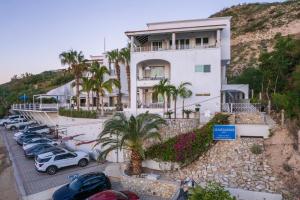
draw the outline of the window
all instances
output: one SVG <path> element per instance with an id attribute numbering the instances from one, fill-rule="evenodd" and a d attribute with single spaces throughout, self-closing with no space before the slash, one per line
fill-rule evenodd
<path id="1" fill-rule="evenodd" d="M 203 38 L 203 44 L 205 45 L 209 43 L 209 38 L 205 37 L 207 38 Z"/>
<path id="2" fill-rule="evenodd" d="M 195 65 L 195 72 L 202 72 L 206 73 L 211 72 L 211 66 L 209 65 Z"/>
<path id="3" fill-rule="evenodd" d="M 196 45 L 199 46 L 200 46 L 202 42 L 202 38 L 196 38 Z"/>
<path id="4" fill-rule="evenodd" d="M 164 77 L 164 67 L 151 67 L 151 72 L 150 76 L 151 78 Z"/>
<path id="5" fill-rule="evenodd" d="M 189 39 L 178 39 L 180 40 L 176 40 L 176 43 L 177 49 L 188 49 L 189 47 Z"/>
<path id="6" fill-rule="evenodd" d="M 64 154 L 56 156 L 54 160 L 56 161 L 57 160 L 61 160 L 66 159 L 66 155 L 68 154 Z"/>
<path id="7" fill-rule="evenodd" d="M 155 41 L 157 42 L 152 42 L 152 48 L 154 51 L 158 50 L 162 48 L 162 42 L 160 41 Z"/>

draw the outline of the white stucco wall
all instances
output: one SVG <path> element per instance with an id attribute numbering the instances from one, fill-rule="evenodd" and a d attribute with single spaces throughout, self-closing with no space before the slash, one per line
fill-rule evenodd
<path id="1" fill-rule="evenodd" d="M 204 113 L 209 111 L 212 114 L 220 111 L 221 74 L 221 48 L 207 48 L 205 49 L 197 49 L 175 50 L 151 52 L 132 52 L 131 61 L 131 77 L 136 77 L 137 72 L 137 65 L 142 61 L 152 59 L 160 59 L 168 61 L 170 64 L 170 83 L 178 86 L 182 82 L 188 81 L 192 83 L 191 89 L 193 93 L 193 96 L 185 101 L 186 106 L 198 103 L 200 102 L 201 106 L 201 113 L 204 118 Z M 131 107 L 133 112 L 137 113 L 136 105 L 137 101 L 137 82 L 136 78 L 132 79 Z M 195 65 L 202 65 L 207 64 L 211 65 L 211 72 L 207 73 L 199 72 L 195 72 Z M 211 96 L 196 96 L 196 94 L 202 94 L 207 92 Z M 178 111 L 182 104 L 181 100 L 178 100 Z M 190 107 L 194 109 L 194 106 Z"/>

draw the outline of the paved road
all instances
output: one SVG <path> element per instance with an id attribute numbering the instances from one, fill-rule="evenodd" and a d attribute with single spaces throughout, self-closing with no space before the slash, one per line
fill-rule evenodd
<path id="1" fill-rule="evenodd" d="M 106 164 L 100 164 L 96 162 L 92 162 L 87 166 L 83 168 L 77 167 L 72 167 L 60 170 L 58 172 L 56 175 L 51 176 L 47 174 L 37 172 L 35 169 L 33 160 L 25 158 L 22 148 L 14 141 L 13 136 L 13 132 L 7 131 L 2 127 L 0 127 L 0 132 L 1 136 L 5 142 L 10 153 L 11 159 L 14 163 L 17 171 L 16 178 L 24 188 L 18 188 L 21 189 L 25 195 L 29 195 L 37 193 L 54 187 L 68 183 L 69 181 L 67 177 L 71 175 L 78 174 L 82 174 L 90 172 L 99 171 L 104 171 Z M 140 194 L 141 200 L 158 200 L 162 198 L 157 197 L 144 195 Z M 119 190 L 124 189 L 119 182 L 113 182 L 112 185 L 114 189 Z"/>

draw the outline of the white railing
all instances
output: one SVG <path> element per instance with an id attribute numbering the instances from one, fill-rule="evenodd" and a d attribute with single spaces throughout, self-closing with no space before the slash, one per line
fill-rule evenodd
<path id="1" fill-rule="evenodd" d="M 48 111 L 46 110 L 53 111 L 57 111 L 58 109 L 58 104 L 13 104 L 12 107 L 13 110 L 43 110 Z"/>
<path id="2" fill-rule="evenodd" d="M 161 80 L 165 79 L 165 77 L 137 77 L 138 80 Z"/>
<path id="3" fill-rule="evenodd" d="M 164 103 L 151 103 L 145 104 L 146 103 L 139 105 L 139 108 L 151 108 L 155 109 L 160 108 L 164 108 Z"/>
<path id="4" fill-rule="evenodd" d="M 222 106 L 222 112 L 234 113 L 245 112 L 249 113 L 254 112 L 260 112 L 261 110 L 261 104 L 259 103 L 223 103 Z"/>
<path id="5" fill-rule="evenodd" d="M 141 52 L 158 51 L 173 50 L 172 46 L 165 47 L 149 46 L 136 46 L 138 47 L 134 47 L 133 50 L 135 52 Z M 176 50 L 193 49 L 201 49 L 212 48 L 216 48 L 220 46 L 216 43 L 215 44 L 197 45 L 176 45 Z"/>

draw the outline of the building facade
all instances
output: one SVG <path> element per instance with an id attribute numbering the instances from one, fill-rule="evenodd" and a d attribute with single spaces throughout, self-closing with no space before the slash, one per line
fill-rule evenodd
<path id="1" fill-rule="evenodd" d="M 224 17 L 220 18 L 214 18 L 191 20 L 149 23 L 146 30 L 130 31 L 124 32 L 130 38 L 131 48 L 131 111 L 138 114 L 146 111 L 163 114 L 163 96 L 153 94 L 153 87 L 163 79 L 168 79 L 171 84 L 177 86 L 182 82 L 191 82 L 190 88 L 193 93 L 191 97 L 185 100 L 186 109 L 194 109 L 196 105 L 200 105 L 200 112 L 203 120 L 207 120 L 215 113 L 221 111 L 222 103 L 225 103 L 228 95 L 233 92 L 240 92 L 239 88 L 228 86 L 226 76 L 226 68 L 230 62 L 230 17 Z M 177 113 L 181 113 L 182 107 L 180 104 L 181 100 L 178 99 Z M 237 101 L 241 98 L 248 98 L 248 94 L 246 90 L 246 94 L 238 96 Z M 170 110 L 174 110 L 174 101 L 170 100 Z"/>

